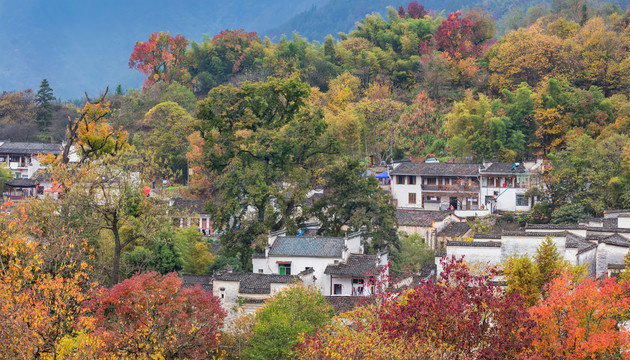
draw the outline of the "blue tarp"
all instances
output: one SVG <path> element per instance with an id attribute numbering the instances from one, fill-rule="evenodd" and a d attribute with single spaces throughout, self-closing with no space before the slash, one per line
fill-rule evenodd
<path id="1" fill-rule="evenodd" d="M 389 176 L 388 171 L 385 171 L 385 172 L 378 174 L 375 176 L 377 179 L 389 179 Z"/>

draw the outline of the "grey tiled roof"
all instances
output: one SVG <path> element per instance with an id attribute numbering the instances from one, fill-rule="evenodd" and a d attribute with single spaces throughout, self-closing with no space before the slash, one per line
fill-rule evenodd
<path id="1" fill-rule="evenodd" d="M 599 217 L 601 218 L 591 218 L 583 220 L 579 222 L 585 226 L 587 226 L 589 222 L 591 222 L 598 223 L 602 225 L 601 227 L 607 229 L 616 228 L 618 225 L 618 217 L 613 217 L 603 218 Z"/>
<path id="2" fill-rule="evenodd" d="M 340 314 L 354 309 L 359 306 L 367 305 L 376 302 L 374 301 L 378 298 L 374 296 L 369 297 L 357 296 L 325 296 L 326 301 L 334 308 L 335 314 Z"/>
<path id="3" fill-rule="evenodd" d="M 225 273 L 227 274 L 216 275 L 215 280 L 220 281 L 239 281 L 239 292 L 245 294 L 270 294 L 271 290 L 270 283 L 283 283 L 288 284 L 299 280 L 297 277 L 292 275 L 277 275 L 253 273 Z"/>
<path id="4" fill-rule="evenodd" d="M 618 234 L 613 234 L 599 241 L 602 243 L 606 243 L 604 244 L 611 245 L 625 247 L 630 247 L 630 240 Z"/>
<path id="5" fill-rule="evenodd" d="M 447 241 L 447 246 L 456 246 L 477 247 L 501 247 L 501 242 L 487 241 L 488 242 L 476 241 Z"/>
<path id="6" fill-rule="evenodd" d="M 6 182 L 6 186 L 13 187 L 28 187 L 30 188 L 35 187 L 39 184 L 36 180 L 32 179 L 16 179 Z"/>
<path id="7" fill-rule="evenodd" d="M 213 292 L 213 287 L 212 283 L 213 277 L 212 275 L 207 275 L 187 274 L 185 273 L 181 275 L 184 282 L 183 287 L 193 287 L 198 284 L 202 289 L 209 292 Z"/>
<path id="8" fill-rule="evenodd" d="M 603 227 L 607 229 L 614 228 L 618 227 L 618 218 L 603 218 L 601 222 Z"/>
<path id="9" fill-rule="evenodd" d="M 437 265 L 434 263 L 425 263 L 421 268 L 418 273 L 418 277 L 419 276 L 424 279 L 430 276 L 435 276 L 437 273 Z"/>
<path id="10" fill-rule="evenodd" d="M 453 222 L 437 233 L 438 236 L 453 237 L 457 237 L 464 236 L 470 229 L 470 228 L 467 222 Z"/>
<path id="11" fill-rule="evenodd" d="M 344 238 L 336 237 L 292 236 L 277 237 L 269 252 L 269 256 L 288 256 L 311 257 L 341 258 L 344 246 Z"/>
<path id="12" fill-rule="evenodd" d="M 452 211 L 439 211 L 419 210 L 415 210 L 397 209 L 396 214 L 399 226 L 413 226 L 428 227 L 432 226 L 433 221 L 441 221 L 453 213 Z"/>
<path id="13" fill-rule="evenodd" d="M 6 141 L 0 145 L 0 154 L 27 154 L 29 155 L 38 153 L 47 154 L 51 153 L 55 155 L 60 155 L 62 148 L 62 144 L 36 143 L 14 142 Z"/>
<path id="14" fill-rule="evenodd" d="M 607 265 L 608 269 L 615 269 L 620 270 L 625 269 L 625 264 L 614 264 L 612 263 Z"/>
<path id="15" fill-rule="evenodd" d="M 189 214 L 193 213 L 200 214 L 208 214 L 209 212 L 205 210 L 204 206 L 205 202 L 202 200 L 175 199 L 174 199 L 172 206 L 182 213 Z"/>
<path id="16" fill-rule="evenodd" d="M 390 171 L 390 175 L 408 175 L 431 176 L 469 177 L 478 176 L 481 164 L 473 163 L 425 163 L 407 162 L 401 164 L 394 170 Z"/>
<path id="17" fill-rule="evenodd" d="M 521 163 L 518 167 L 513 163 L 493 163 L 486 169 L 481 171 L 481 173 L 486 174 L 514 174 L 525 173 L 524 167 Z"/>
<path id="18" fill-rule="evenodd" d="M 587 230 L 589 233 L 608 233 L 609 235 L 613 233 L 630 233 L 630 228 L 625 228 L 613 227 L 609 228 L 603 227 L 605 228 L 599 227 L 588 227 Z"/>
<path id="19" fill-rule="evenodd" d="M 578 248 L 578 254 L 592 249 L 596 247 L 597 245 L 585 239 L 585 238 L 572 233 L 567 233 L 566 238 L 565 246 L 568 248 Z"/>
<path id="20" fill-rule="evenodd" d="M 379 266 L 377 266 L 379 259 L 377 255 L 367 255 L 351 254 L 348 258 L 346 262 L 334 265 L 328 265 L 323 273 L 330 275 L 361 277 L 375 276 L 378 274 Z"/>
<path id="21" fill-rule="evenodd" d="M 481 233 L 478 233 L 473 235 L 473 239 L 477 240 L 488 239 L 492 239 L 501 240 L 501 234 L 493 233 L 489 233 L 485 234 Z"/>
<path id="22" fill-rule="evenodd" d="M 605 210 L 604 213 L 607 216 L 618 214 L 623 214 L 630 213 L 630 209 L 618 209 L 614 210 Z"/>
<path id="23" fill-rule="evenodd" d="M 566 231 L 556 232 L 536 232 L 514 231 L 507 231 L 502 234 L 504 236 L 509 236 L 530 237 L 538 237 L 542 236 L 557 237 L 562 237 L 566 236 Z"/>
<path id="24" fill-rule="evenodd" d="M 526 224 L 525 229 L 550 229 L 575 230 L 586 229 L 586 225 L 564 224 Z"/>

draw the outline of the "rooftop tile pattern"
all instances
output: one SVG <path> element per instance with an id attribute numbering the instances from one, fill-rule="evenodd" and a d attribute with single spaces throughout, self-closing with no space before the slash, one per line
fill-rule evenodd
<path id="1" fill-rule="evenodd" d="M 279 275 L 252 273 L 225 273 L 227 274 L 216 275 L 214 280 L 221 281 L 239 281 L 239 292 L 245 294 L 271 294 L 271 283 L 283 283 L 288 284 L 298 280 L 297 276 L 289 275 Z"/>
<path id="2" fill-rule="evenodd" d="M 407 175 L 430 176 L 457 177 L 475 177 L 479 175 L 481 164 L 473 163 L 426 163 L 406 162 L 401 164 L 394 170 L 390 171 L 390 175 Z"/>
<path id="3" fill-rule="evenodd" d="M 29 154 L 29 155 L 38 153 L 47 154 L 51 153 L 55 155 L 59 155 L 62 150 L 62 144 L 37 143 L 15 142 L 6 141 L 0 145 L 0 154 Z"/>
<path id="4" fill-rule="evenodd" d="M 434 221 L 438 222 L 442 221 L 447 217 L 453 213 L 452 211 L 439 211 L 419 210 L 415 210 L 397 209 L 396 214 L 398 221 L 399 226 L 411 226 L 430 227 Z"/>
<path id="5" fill-rule="evenodd" d="M 364 277 L 378 274 L 379 266 L 377 265 L 379 260 L 378 255 L 367 255 L 351 254 L 346 262 L 335 265 L 328 265 L 323 273 L 330 275 L 360 277 Z"/>
<path id="6" fill-rule="evenodd" d="M 278 237 L 274 242 L 269 252 L 269 256 L 287 256 L 310 257 L 341 258 L 344 246 L 344 238 L 336 237 L 329 237 L 307 236 L 286 236 Z"/>
<path id="7" fill-rule="evenodd" d="M 470 228 L 467 222 L 453 222 L 443 229 L 437 233 L 438 236 L 453 237 L 457 237 L 464 236 L 470 229 Z"/>

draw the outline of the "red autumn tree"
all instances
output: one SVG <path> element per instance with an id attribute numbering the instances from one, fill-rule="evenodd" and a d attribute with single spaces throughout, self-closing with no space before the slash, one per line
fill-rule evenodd
<path id="1" fill-rule="evenodd" d="M 461 60 L 469 57 L 473 57 L 477 58 L 483 55 L 486 49 L 486 41 L 492 38 L 495 33 L 494 22 L 492 17 L 478 8 L 474 8 L 463 14 L 459 11 L 449 14 L 436 31 L 433 41 L 434 49 L 440 51 L 448 58 L 454 60 Z"/>
<path id="2" fill-rule="evenodd" d="M 342 324 L 340 329 L 334 325 L 313 336 L 305 338 L 301 346 L 301 358 L 325 359 L 331 358 L 381 358 L 385 359 L 404 358 L 443 358 L 431 356 L 441 353 L 450 359 L 513 359 L 522 354 L 529 343 L 529 335 L 533 324 L 519 295 L 508 295 L 493 281 L 498 272 L 495 268 L 481 271 L 472 270 L 462 259 L 458 259 L 442 260 L 443 272 L 435 282 L 425 281 L 419 285 L 400 294 L 385 294 L 381 305 L 376 305 L 367 313 L 360 309 L 354 312 L 354 316 L 343 316 L 341 321 L 332 324 Z M 374 347 L 380 347 L 385 352 L 375 352 Z"/>
<path id="3" fill-rule="evenodd" d="M 129 61 L 129 67 L 134 68 L 144 74 L 149 75 L 145 81 L 145 88 L 159 81 L 169 82 L 176 81 L 183 83 L 191 78 L 185 63 L 186 57 L 186 51 L 189 41 L 181 35 L 171 36 L 169 32 L 155 32 L 149 38 L 148 42 L 137 42 L 131 55 Z"/>
<path id="4" fill-rule="evenodd" d="M 404 18 L 407 14 L 410 18 L 417 19 L 421 19 L 429 13 L 425 7 L 414 0 L 410 2 L 406 8 L 406 13 L 405 8 L 401 5 L 398 9 L 398 13 L 401 18 Z"/>
<path id="5" fill-rule="evenodd" d="M 629 303 L 628 289 L 629 285 L 627 282 L 616 283 L 613 279 L 605 278 L 601 281 L 591 278 L 576 282 L 570 274 L 565 273 L 550 282 L 545 298 L 529 311 L 536 324 L 531 350 L 531 359 L 598 359 L 627 358 L 627 352 L 622 356 L 622 349 L 627 349 L 630 339 L 626 330 L 621 328 L 620 320 L 627 310 Z"/>
<path id="6" fill-rule="evenodd" d="M 109 354 L 117 356 L 130 356 L 142 358 L 150 358 L 157 357 L 169 359 L 181 358 L 196 359 L 205 359 L 218 348 L 220 328 L 226 315 L 217 298 L 199 288 L 182 288 L 183 281 L 174 272 L 163 276 L 156 272 L 139 274 L 109 289 L 102 289 L 89 306 L 94 316 L 94 334 L 104 343 Z"/>
<path id="7" fill-rule="evenodd" d="M 256 32 L 246 32 L 242 29 L 237 30 L 223 30 L 218 34 L 213 37 L 212 41 L 218 58 L 222 60 L 226 72 L 230 71 L 233 73 L 237 73 L 247 60 L 248 51 L 253 43 L 261 41 Z M 253 58 L 249 60 L 253 62 Z"/>
<path id="8" fill-rule="evenodd" d="M 528 345 L 528 335 L 531 323 L 522 300 L 519 295 L 509 295 L 493 280 L 498 273 L 497 268 L 491 268 L 486 271 L 475 273 L 463 260 L 454 258 L 442 261 L 443 270 L 439 280 L 423 282 L 420 286 L 405 293 L 400 301 L 386 303 L 378 309 L 383 331 L 387 332 L 391 338 L 418 339 L 425 342 L 442 345 L 447 344 L 458 350 L 464 358 L 490 359 L 515 357 Z"/>
<path id="9" fill-rule="evenodd" d="M 435 43 L 435 48 L 447 54 L 450 58 L 459 60 L 467 56 L 470 51 L 472 45 L 470 40 L 470 36 L 473 25 L 472 20 L 462 17 L 462 12 L 458 11 L 448 15 L 447 19 L 443 20 L 442 24 L 438 28 L 435 33 L 434 39 Z"/>

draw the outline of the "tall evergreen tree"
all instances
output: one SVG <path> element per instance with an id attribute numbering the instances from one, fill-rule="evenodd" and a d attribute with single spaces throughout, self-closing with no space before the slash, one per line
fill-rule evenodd
<path id="1" fill-rule="evenodd" d="M 47 128 L 51 123 L 52 119 L 52 115 L 54 111 L 54 107 L 52 103 L 56 98 L 53 95 L 53 91 L 48 82 L 47 79 L 43 79 L 40 85 L 40 89 L 39 89 L 35 98 L 35 101 L 39 107 L 37 115 L 37 120 L 40 130 Z"/>
<path id="2" fill-rule="evenodd" d="M 116 88 L 115 89 L 114 95 L 119 96 L 124 95 L 124 92 L 122 88 L 121 84 L 118 84 Z"/>

